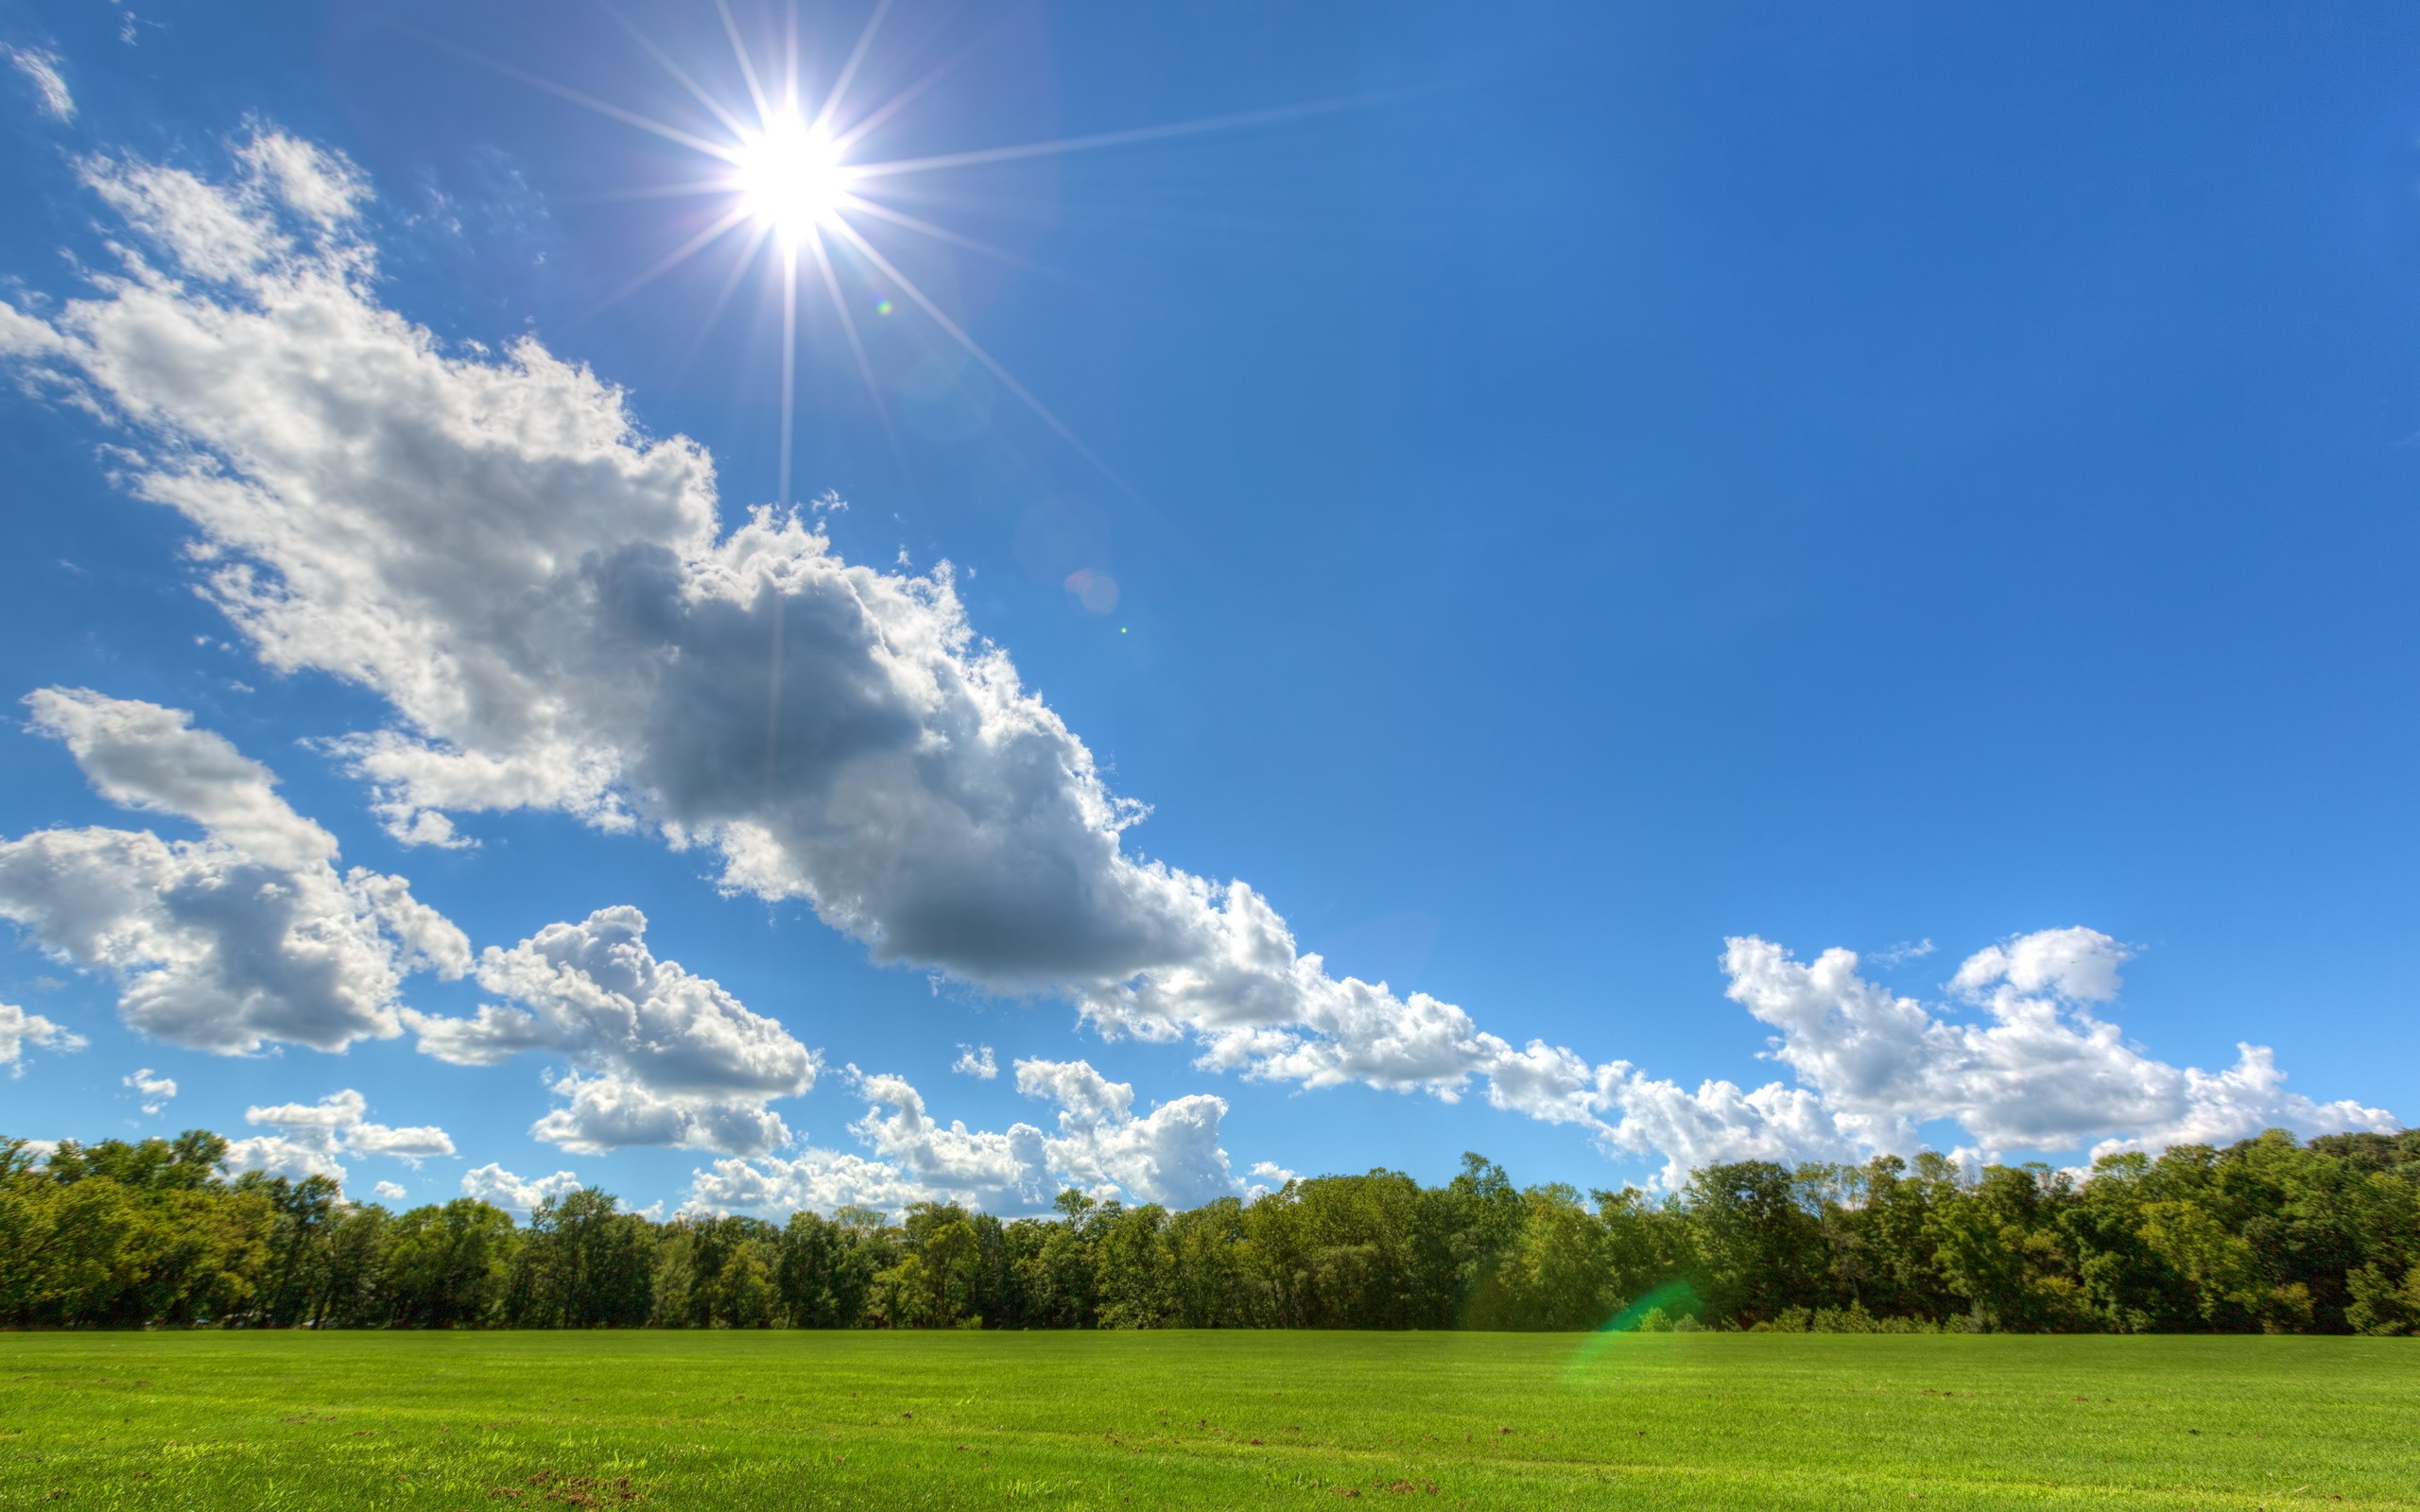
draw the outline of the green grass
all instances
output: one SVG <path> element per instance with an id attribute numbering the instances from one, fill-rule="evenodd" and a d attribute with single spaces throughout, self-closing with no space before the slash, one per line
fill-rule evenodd
<path id="1" fill-rule="evenodd" d="M 1446 1507 L 1937 1508 L 2420 1508 L 2420 1342 L 2348 1339 L 1201 1333 L 231 1334 L 0 1334 L 0 1507 L 493 1509 L 636 1505 L 658 1509 L 1336 1506 L 1340 1497 Z"/>

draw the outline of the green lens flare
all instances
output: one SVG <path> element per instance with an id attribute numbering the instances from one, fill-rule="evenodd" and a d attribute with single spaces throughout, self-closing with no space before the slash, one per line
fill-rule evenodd
<path id="1" fill-rule="evenodd" d="M 1702 1306 L 1702 1297 L 1687 1282 L 1675 1280 L 1647 1291 L 1611 1317 L 1577 1347 L 1566 1367 L 1566 1379 L 1578 1379 L 1593 1373 L 1592 1368 L 1610 1349 L 1616 1336 L 1632 1333 L 1671 1332 L 1674 1323 L 1685 1318 L 1693 1323 Z"/>

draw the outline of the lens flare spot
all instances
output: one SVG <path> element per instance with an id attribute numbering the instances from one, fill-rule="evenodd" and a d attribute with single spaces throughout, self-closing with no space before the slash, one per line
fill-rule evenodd
<path id="1" fill-rule="evenodd" d="M 1113 576 L 1097 569 L 1083 568 L 1068 575 L 1063 585 L 1083 608 L 1092 613 L 1105 615 L 1115 610 L 1119 600 L 1119 587 Z"/>
<path id="2" fill-rule="evenodd" d="M 886 299 L 880 299 L 874 304 L 874 313 L 880 316 L 888 316 L 893 313 L 895 307 L 892 301 Z"/>

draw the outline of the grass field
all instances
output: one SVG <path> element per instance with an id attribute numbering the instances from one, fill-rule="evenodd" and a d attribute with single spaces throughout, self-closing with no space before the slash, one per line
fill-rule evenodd
<path id="1" fill-rule="evenodd" d="M 1334 1506 L 1342 1499 L 1465 1507 L 1841 1507 L 2420 1508 L 2420 1342 L 2341 1339 L 1227 1333 L 209 1333 L 0 1335 L 0 1507 L 493 1509 L 635 1505 L 662 1509 Z"/>

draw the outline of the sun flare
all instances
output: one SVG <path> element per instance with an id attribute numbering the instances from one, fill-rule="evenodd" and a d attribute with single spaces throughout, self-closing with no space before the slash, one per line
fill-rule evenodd
<path id="1" fill-rule="evenodd" d="M 841 162 L 841 146 L 827 133 L 812 128 L 794 112 L 784 112 L 740 144 L 735 153 L 732 181 L 744 210 L 788 246 L 794 246 L 831 222 L 846 199 L 851 174 Z"/>
<path id="2" fill-rule="evenodd" d="M 818 283 L 904 474 L 907 461 L 853 309 L 869 308 L 885 315 L 910 306 L 1113 484 L 1127 490 L 1124 480 L 876 244 L 873 235 L 906 233 L 1028 267 L 1021 258 L 900 208 L 899 179 L 1271 124 L 1340 109 L 1350 101 L 1322 101 L 1150 127 L 914 157 L 858 156 L 867 139 L 955 67 L 967 49 L 876 104 L 855 109 L 849 95 L 892 1 L 878 0 L 828 88 L 803 95 L 795 14 L 786 44 L 761 68 L 726 0 L 715 2 L 746 97 L 719 94 L 609 5 L 607 14 L 686 92 L 713 124 L 672 125 L 479 54 L 455 48 L 464 59 L 701 155 L 719 165 L 700 178 L 634 190 L 631 198 L 719 197 L 723 210 L 603 301 L 614 304 L 717 246 L 735 246 L 737 258 L 701 330 L 713 327 L 749 266 L 768 267 L 780 302 L 781 387 L 776 497 L 790 502 L 802 288 Z"/>

